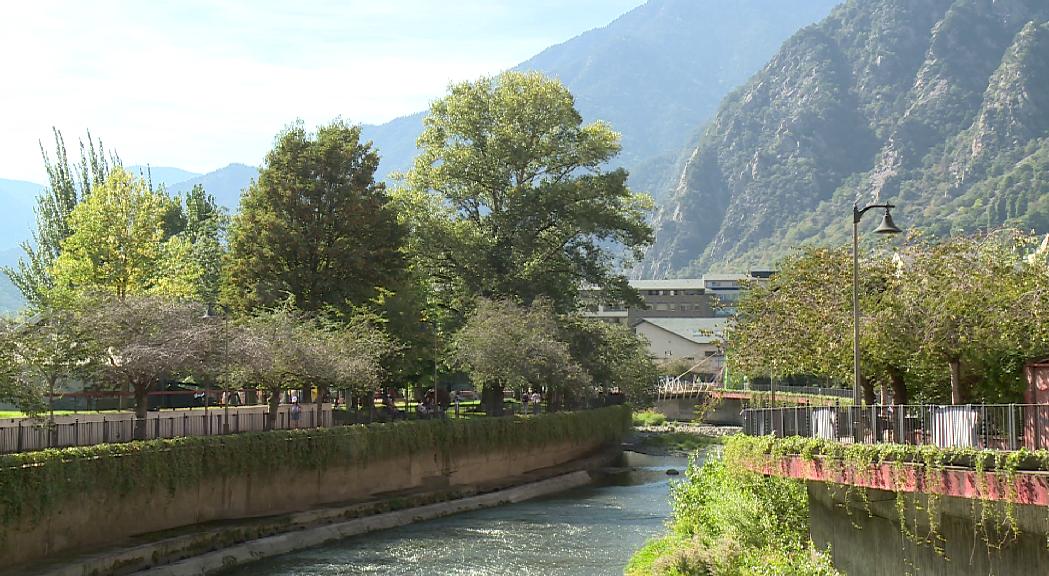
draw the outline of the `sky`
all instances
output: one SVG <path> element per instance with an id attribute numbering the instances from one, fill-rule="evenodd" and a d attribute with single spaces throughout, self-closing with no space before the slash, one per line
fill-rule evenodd
<path id="1" fill-rule="evenodd" d="M 609 23 L 644 0 L 283 0 L 83 0 L 22 2 L 7 0 L 0 23 L 0 153 L 0 178 L 45 181 L 38 141 L 50 145 L 52 125 L 62 130 L 70 150 L 87 129 L 120 154 L 125 165 L 173 166 L 203 174 L 233 162 L 258 165 L 281 127 L 300 118 L 310 127 L 341 117 L 355 123 L 375 124 L 422 110 L 454 81 L 470 80 L 509 68 L 547 47 Z"/>

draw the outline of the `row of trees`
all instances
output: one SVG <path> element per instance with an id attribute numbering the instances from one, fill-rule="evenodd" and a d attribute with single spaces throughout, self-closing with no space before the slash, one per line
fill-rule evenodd
<path id="1" fill-rule="evenodd" d="M 864 257 L 860 265 L 861 340 L 864 401 L 873 404 L 878 386 L 890 388 L 895 402 L 1020 402 L 1026 385 L 1023 368 L 1026 362 L 1049 354 L 1049 273 L 1046 244 L 1036 237 L 1008 229 L 986 234 L 928 241 L 916 236 L 894 251 L 880 250 Z M 852 371 L 851 254 L 848 249 L 809 248 L 781 263 L 779 272 L 768 284 L 754 286 L 736 307 L 739 314 L 727 335 L 730 361 L 743 374 L 781 377 L 812 375 L 850 383 Z"/>
<path id="2" fill-rule="evenodd" d="M 320 387 L 319 400 L 330 387 L 362 392 L 378 387 L 382 357 L 395 349 L 384 332 L 362 317 L 339 323 L 320 317 L 309 317 L 287 305 L 246 315 L 233 321 L 208 313 L 207 307 L 196 302 L 149 295 L 133 295 L 120 299 L 110 295 L 82 295 L 73 307 L 51 307 L 28 318 L 0 323 L 0 397 L 13 401 L 29 413 L 47 410 L 47 399 L 56 392 L 88 382 L 104 382 L 134 395 L 137 418 L 146 418 L 148 392 L 171 380 L 192 381 L 227 390 L 247 388 L 263 390 L 270 404 L 270 425 L 275 420 L 281 391 L 302 387 L 307 382 Z"/>
<path id="3" fill-rule="evenodd" d="M 9 325 L 8 373 L 35 365 L 17 347 L 23 334 L 52 325 L 51 318 L 66 317 L 78 329 L 67 332 L 78 351 L 92 350 L 76 364 L 90 367 L 106 385 L 123 385 L 143 394 L 164 378 L 198 374 L 228 382 L 252 381 L 271 390 L 290 386 L 374 386 L 377 379 L 435 383 L 438 371 L 463 370 L 493 398 L 506 386 L 550 387 L 563 400 L 591 385 L 638 387 L 632 379 L 655 380 L 641 341 L 622 328 L 594 325 L 575 316 L 580 283 L 602 286 L 612 301 L 639 301 L 619 272 L 618 253 L 638 255 L 653 233 L 644 220 L 651 201 L 625 187 L 626 172 L 601 168 L 619 151 L 619 136 L 603 123 L 583 124 L 570 93 L 558 82 L 536 74 L 510 73 L 452 86 L 447 97 L 434 103 L 419 141 L 420 157 L 392 192 L 374 178 L 380 157 L 355 126 L 337 120 L 312 132 L 295 123 L 278 134 L 257 179 L 243 193 L 238 212 L 230 218 L 202 188 L 175 198 L 121 167 L 120 160 L 89 137 L 79 163 L 71 166 L 58 132 L 54 160 L 44 154 L 51 183 L 38 202 L 37 231 L 19 268 L 6 271 L 29 301 L 32 318 Z M 216 349 L 211 325 L 199 319 L 206 303 L 217 303 L 230 314 L 229 370 L 216 370 L 203 358 Z M 151 334 L 166 334 L 166 353 L 154 348 L 134 378 L 125 374 L 138 339 L 148 342 Z M 106 322 L 119 322 L 125 331 L 102 329 Z M 8 398 L 26 397 L 8 385 Z"/>

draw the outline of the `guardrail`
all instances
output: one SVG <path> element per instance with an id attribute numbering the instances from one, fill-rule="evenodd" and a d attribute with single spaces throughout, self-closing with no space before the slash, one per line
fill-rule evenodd
<path id="1" fill-rule="evenodd" d="M 272 429 L 268 425 L 266 412 L 232 412 L 227 415 L 219 409 L 205 414 L 199 413 L 168 417 L 151 416 L 145 419 L 124 416 L 117 416 L 49 423 L 45 420 L 20 419 L 13 423 L 0 427 L 0 454 L 31 451 L 54 448 L 128 442 L 135 440 L 218 435 L 282 429 L 329 427 L 333 425 L 331 410 L 316 411 L 312 405 L 305 405 L 296 420 L 288 411 L 279 412 Z"/>
<path id="2" fill-rule="evenodd" d="M 827 387 L 799 386 L 788 386 L 778 385 L 774 388 L 776 393 L 842 397 L 843 398 L 852 398 L 853 392 L 851 389 Z M 772 388 L 771 384 L 761 383 L 749 383 L 746 387 L 740 388 L 733 388 L 730 390 L 739 391 L 748 391 L 771 392 Z"/>
<path id="3" fill-rule="evenodd" d="M 738 392 L 772 392 L 772 386 L 768 384 L 750 384 L 743 388 L 726 387 L 723 382 L 717 381 L 708 382 L 696 381 L 695 382 L 670 380 L 659 385 L 657 398 L 661 399 L 671 397 L 693 397 L 711 390 Z M 774 393 L 787 395 L 791 394 L 802 395 L 836 397 L 850 400 L 853 394 L 851 389 L 804 386 L 777 386 Z"/>
<path id="4" fill-rule="evenodd" d="M 976 405 L 887 405 L 771 408 L 747 409 L 743 411 L 743 433 L 749 435 L 797 436 L 827 439 L 845 443 L 890 443 L 1004 450 L 1033 449 L 1049 449 L 1049 405 L 1018 404 Z"/>

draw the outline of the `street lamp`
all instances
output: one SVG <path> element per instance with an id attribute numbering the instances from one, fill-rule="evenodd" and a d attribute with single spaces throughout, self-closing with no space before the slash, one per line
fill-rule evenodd
<path id="1" fill-rule="evenodd" d="M 228 330 L 229 310 L 225 305 L 209 302 L 205 313 L 202 318 L 206 320 L 212 320 L 217 318 L 221 318 L 223 322 L 223 342 L 224 346 L 223 357 L 223 373 L 228 379 L 229 343 Z M 223 404 L 223 434 L 229 434 L 229 387 L 227 382 L 224 387 L 226 394 L 225 402 Z M 206 378 L 206 389 L 204 409 L 205 411 L 205 417 L 208 423 L 208 432 L 210 435 L 210 419 L 207 419 L 207 412 L 210 399 L 210 378 Z M 216 306 L 220 309 L 222 313 L 216 313 Z"/>
<path id="2" fill-rule="evenodd" d="M 853 244 L 852 289 L 853 323 L 854 380 L 853 391 L 854 406 L 862 406 L 861 389 L 860 315 L 858 296 L 858 225 L 865 213 L 873 208 L 881 208 L 885 210 L 881 224 L 873 231 L 877 234 L 891 235 L 903 232 L 893 223 L 890 210 L 896 206 L 889 204 L 873 204 L 860 209 L 854 203 L 853 212 Z"/>

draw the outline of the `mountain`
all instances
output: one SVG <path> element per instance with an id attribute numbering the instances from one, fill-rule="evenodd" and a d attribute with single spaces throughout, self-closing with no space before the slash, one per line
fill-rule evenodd
<path id="1" fill-rule="evenodd" d="M 214 196 L 218 204 L 227 208 L 232 213 L 237 209 L 242 191 L 250 185 L 251 181 L 258 176 L 258 168 L 235 163 L 203 175 L 176 183 L 167 187 L 168 193 L 175 194 L 189 191 L 197 184 L 202 185 L 207 192 Z"/>
<path id="2" fill-rule="evenodd" d="M 728 96 L 696 145 L 683 156 L 672 197 L 656 217 L 657 235 L 641 273 L 646 276 L 690 275 L 712 270 L 769 265 L 799 243 L 846 243 L 852 204 L 879 201 L 896 203 L 896 224 L 938 236 L 1009 224 L 1047 233 L 1049 226 L 1049 3 L 1037 0 L 850 0 L 822 21 L 793 35 L 764 67 L 741 88 Z M 874 218 L 860 226 L 874 228 Z"/>
<path id="3" fill-rule="evenodd" d="M 163 186 L 169 188 L 173 185 L 187 180 L 201 176 L 201 174 L 180 169 L 173 167 L 163 167 L 134 165 L 127 168 L 131 173 L 137 176 L 150 179 L 152 183 L 155 187 Z"/>
<path id="4" fill-rule="evenodd" d="M 24 181 L 0 179 L 0 205 L 3 209 L 0 213 L 0 250 L 16 247 L 23 241 L 28 240 L 35 225 L 35 218 L 33 210 L 36 203 L 36 198 L 43 189 L 41 185 Z"/>
<path id="5" fill-rule="evenodd" d="M 632 172 L 631 184 L 662 197 L 661 178 L 702 124 L 712 116 L 722 98 L 760 68 L 792 33 L 828 14 L 838 0 L 652 0 L 605 25 L 545 50 L 514 68 L 518 70 L 539 71 L 560 79 L 574 93 L 578 109 L 587 121 L 604 120 L 622 134 L 623 150 L 618 161 Z M 416 154 L 415 141 L 422 130 L 423 113 L 418 113 L 378 126 L 364 126 L 364 137 L 374 142 L 382 157 L 379 175 L 385 179 L 390 172 L 407 170 Z"/>
<path id="6" fill-rule="evenodd" d="M 0 316 L 11 314 L 16 312 L 24 306 L 25 302 L 20 292 L 10 281 L 6 275 L 0 273 Z M 4 267 L 8 266 L 15 267 L 20 259 L 24 254 L 20 247 L 14 247 L 0 250 L 0 267 Z"/>

